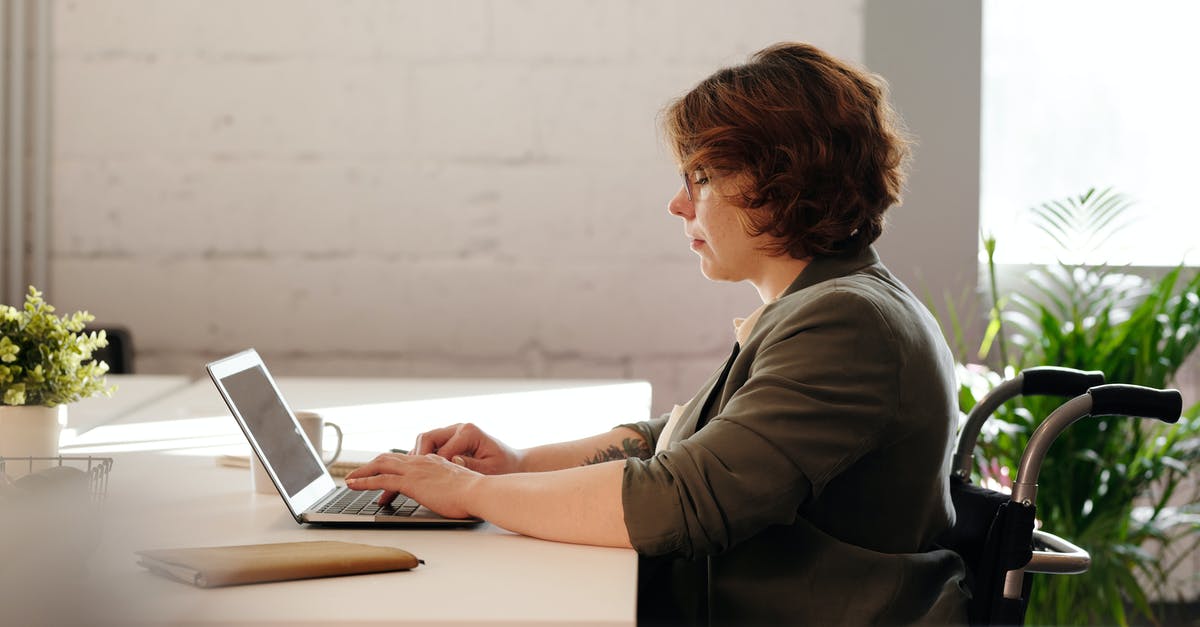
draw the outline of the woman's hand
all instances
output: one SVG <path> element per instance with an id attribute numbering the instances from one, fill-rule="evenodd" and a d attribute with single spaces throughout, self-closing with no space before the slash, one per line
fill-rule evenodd
<path id="1" fill-rule="evenodd" d="M 356 490 L 385 490 L 378 502 L 382 505 L 390 504 L 398 494 L 403 493 L 436 513 L 449 518 L 467 518 L 472 515 L 468 507 L 468 494 L 482 476 L 478 473 L 433 454 L 420 455 L 382 454 L 367 464 L 348 474 L 346 478 L 347 487 Z"/>
<path id="2" fill-rule="evenodd" d="M 523 454 L 490 436 L 471 423 L 462 423 L 422 433 L 417 438 L 413 450 L 413 455 L 433 454 L 480 473 L 491 475 L 520 472 Z"/>

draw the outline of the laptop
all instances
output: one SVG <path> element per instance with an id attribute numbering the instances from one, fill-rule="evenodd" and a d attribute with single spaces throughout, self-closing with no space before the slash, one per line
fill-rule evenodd
<path id="1" fill-rule="evenodd" d="M 250 349 L 208 364 L 206 369 L 297 523 L 328 525 L 389 525 L 458 526 L 480 523 L 480 519 L 454 519 L 443 517 L 400 494 L 391 505 L 382 508 L 376 503 L 381 491 L 356 491 L 337 485 L 304 433 L 260 356 L 255 350 Z"/>

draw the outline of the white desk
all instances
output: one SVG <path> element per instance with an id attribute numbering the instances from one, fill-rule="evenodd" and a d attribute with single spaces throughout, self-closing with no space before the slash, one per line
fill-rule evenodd
<path id="1" fill-rule="evenodd" d="M 632 625 L 635 621 L 637 560 L 633 551 L 553 543 L 519 536 L 488 525 L 464 529 L 323 529 L 296 525 L 278 496 L 253 494 L 247 470 L 215 465 L 214 455 L 245 443 L 211 383 L 202 381 L 80 436 L 64 453 L 89 453 L 114 456 L 100 543 L 81 578 L 57 578 L 51 587 L 30 576 L 22 602 L 62 614 L 56 618 L 99 624 L 322 624 L 527 625 Z M 442 424 L 448 416 L 476 421 L 497 434 L 531 438 L 550 432 L 597 432 L 624 421 L 646 419 L 650 398 L 649 384 L 624 382 L 454 382 L 284 378 L 279 384 L 295 408 L 319 408 L 346 430 L 347 443 L 374 444 L 374 449 L 406 444 L 427 423 Z M 428 562 L 414 571 L 204 590 L 156 577 L 135 564 L 134 551 L 139 549 L 309 540 L 334 539 L 405 548 Z M 67 605 L 59 599 L 79 599 Z"/>

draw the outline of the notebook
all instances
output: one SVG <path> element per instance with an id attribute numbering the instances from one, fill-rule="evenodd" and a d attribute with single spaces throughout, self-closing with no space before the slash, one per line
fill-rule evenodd
<path id="1" fill-rule="evenodd" d="M 261 358 L 255 350 L 250 349 L 206 365 L 206 369 L 248 440 L 255 455 L 259 458 L 295 520 L 299 523 L 326 525 L 396 525 L 457 526 L 479 523 L 478 519 L 457 519 L 445 518 L 401 495 L 389 506 L 380 508 L 376 502 L 381 491 L 355 491 L 336 485 L 330 473 L 308 440 Z"/>
<path id="2" fill-rule="evenodd" d="M 205 588 L 289 580 L 386 572 L 413 569 L 424 562 L 408 552 L 397 548 L 336 541 L 306 541 L 253 545 L 183 548 L 137 551 L 139 564 L 160 575 L 186 583 Z"/>

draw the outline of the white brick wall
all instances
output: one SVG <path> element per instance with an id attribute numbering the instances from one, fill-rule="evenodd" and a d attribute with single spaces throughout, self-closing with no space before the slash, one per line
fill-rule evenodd
<path id="1" fill-rule="evenodd" d="M 254 345 L 279 373 L 441 376 L 626 377 L 650 379 L 658 412 L 686 399 L 723 359 L 731 341 L 729 319 L 757 306 L 752 287 L 710 284 L 701 277 L 678 222 L 663 209 L 678 180 L 656 126 L 659 109 L 708 73 L 777 40 L 806 39 L 853 61 L 862 58 L 862 1 L 443 0 L 419 2 L 384 0 L 58 0 L 55 10 L 52 299 L 63 309 L 88 308 L 104 322 L 127 324 L 134 332 L 142 372 L 198 372 L 206 359 Z"/>

